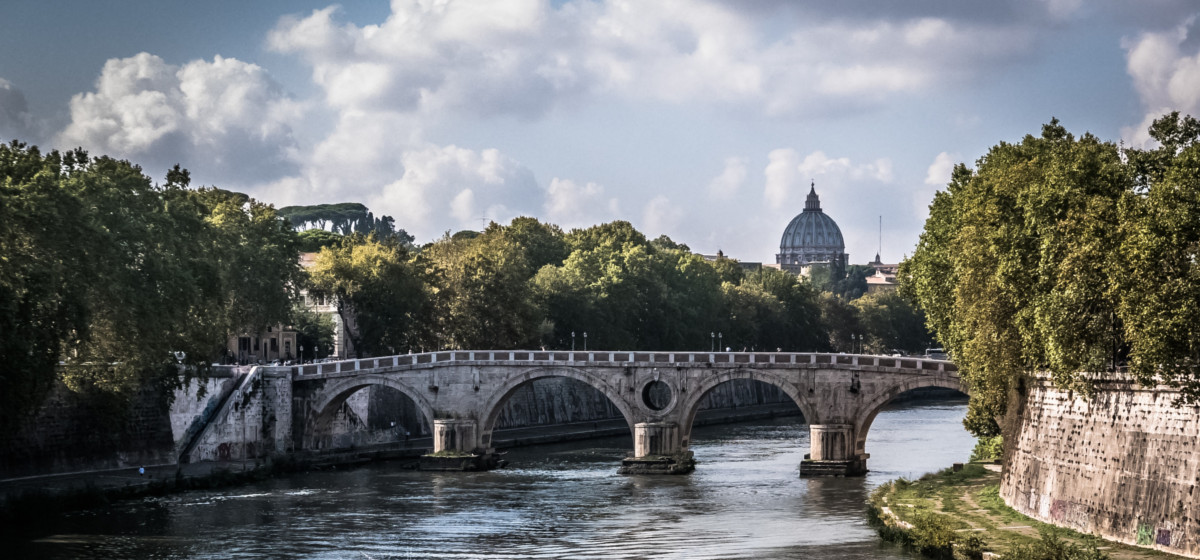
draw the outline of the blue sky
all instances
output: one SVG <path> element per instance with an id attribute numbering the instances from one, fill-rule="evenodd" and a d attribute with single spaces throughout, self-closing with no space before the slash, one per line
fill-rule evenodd
<path id="1" fill-rule="evenodd" d="M 842 227 L 852 262 L 867 262 L 876 253 L 878 218 L 883 215 L 883 260 L 896 262 L 915 245 L 932 195 L 957 161 L 970 164 L 999 141 L 1016 141 L 1056 116 L 1072 131 L 1143 146 L 1147 120 L 1173 109 L 1200 116 L 1200 3 L 1180 0 L 1129 2 L 1076 0 L 840 2 L 782 0 L 542 1 L 537 0 L 346 2 L 289 1 L 119 2 L 5 0 L 0 13 L 0 138 L 126 157 L 159 179 L 174 162 L 191 169 L 195 182 L 244 191 L 276 205 L 361 201 L 425 241 L 456 230 L 526 214 L 570 228 L 626 218 L 652 237 L 664 233 L 702 253 L 724 252 L 744 260 L 772 262 L 782 232 L 814 180 L 824 208 Z"/>

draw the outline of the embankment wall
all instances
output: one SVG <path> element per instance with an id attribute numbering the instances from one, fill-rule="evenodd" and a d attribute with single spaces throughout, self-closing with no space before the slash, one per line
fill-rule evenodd
<path id="1" fill-rule="evenodd" d="M 18 429 L 6 434 L 0 434 L 0 476 L 8 477 L 27 476 L 173 462 L 173 433 L 167 399 L 155 391 L 143 390 L 127 399 L 115 397 L 100 391 L 75 392 L 58 382 L 41 405 Z"/>
<path id="2" fill-rule="evenodd" d="M 1121 375 L 1097 380 L 1090 395 L 1057 389 L 1043 376 L 1024 384 L 1024 398 L 1010 399 L 1018 408 L 1010 412 L 1010 424 L 1007 428 L 1005 467 L 1000 491 L 1004 500 L 1013 508 L 1035 519 L 1124 542 L 1200 559 L 1200 445 L 1200 407 L 1173 407 L 1179 392 L 1165 387 L 1141 387 Z"/>

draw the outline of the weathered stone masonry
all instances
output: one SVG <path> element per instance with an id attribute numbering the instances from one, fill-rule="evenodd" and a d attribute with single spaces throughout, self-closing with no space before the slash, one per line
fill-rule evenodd
<path id="1" fill-rule="evenodd" d="M 1016 436 L 1008 435 L 1006 463 L 1000 495 L 1013 508 L 1039 520 L 1125 542 L 1200 559 L 1200 447 L 1200 408 L 1172 406 L 1179 393 L 1166 387 L 1143 388 L 1122 377 L 1097 381 L 1091 397 L 1057 389 L 1045 377 L 1028 382 L 1026 399 L 1014 413 L 1019 419 Z"/>
<path id="2" fill-rule="evenodd" d="M 636 457 L 686 455 L 696 412 L 703 409 L 782 401 L 795 403 L 811 428 L 811 457 L 800 466 L 803 475 L 856 475 L 866 471 L 865 439 L 876 413 L 896 395 L 928 386 L 962 390 L 953 363 L 909 358 L 799 353 L 719 353 L 458 351 L 398 356 L 289 367 L 218 368 L 207 380 L 190 382 L 177 393 L 172 405 L 161 398 L 133 419 L 134 434 L 155 433 L 155 437 L 137 437 L 104 448 L 69 464 L 53 459 L 78 456 L 80 438 L 92 432 L 81 418 L 67 423 L 49 421 L 73 410 L 53 402 L 41 410 L 26 439 L 0 442 L 24 454 L 5 453 L 0 475 L 165 463 L 260 458 L 279 453 L 338 451 L 360 446 L 405 443 L 411 430 L 413 436 L 434 434 L 433 450 L 493 453 L 492 431 L 503 427 L 622 418 L 629 424 Z"/>

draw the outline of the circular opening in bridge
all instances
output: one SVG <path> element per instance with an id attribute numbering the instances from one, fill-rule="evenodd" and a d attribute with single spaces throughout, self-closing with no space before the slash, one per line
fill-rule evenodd
<path id="1" fill-rule="evenodd" d="M 672 391 L 667 383 L 655 380 L 645 385 L 642 392 L 642 398 L 645 405 L 651 409 L 656 411 L 665 409 L 671 403 L 672 397 Z"/>

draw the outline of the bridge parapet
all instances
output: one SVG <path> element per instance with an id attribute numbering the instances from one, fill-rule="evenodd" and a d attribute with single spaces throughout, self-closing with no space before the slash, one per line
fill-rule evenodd
<path id="1" fill-rule="evenodd" d="M 958 372 L 954 362 L 913 357 L 882 356 L 858 354 L 760 352 L 641 352 L 621 351 L 589 352 L 514 350 L 483 351 L 445 351 L 358 359 L 285 367 L 295 375 L 313 376 L 381 369 L 395 370 L 431 368 L 465 364 L 496 365 L 523 363 L 534 365 L 581 365 L 647 367 L 704 367 L 708 368 L 760 366 L 767 365 L 778 368 L 841 369 L 861 371 L 867 368 L 919 372 Z"/>

